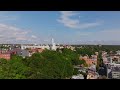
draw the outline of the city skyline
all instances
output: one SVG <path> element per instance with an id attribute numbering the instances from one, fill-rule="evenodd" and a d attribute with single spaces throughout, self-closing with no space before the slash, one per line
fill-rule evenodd
<path id="1" fill-rule="evenodd" d="M 84 44 L 82 43 L 91 44 L 119 44 L 120 46 L 120 24 L 119 26 L 120 20 L 120 12 L 118 11 L 1 11 L 0 14 L 0 34 L 1 32 L 0 39 L 0 43 L 29 43 L 46 44 L 50 44 L 51 42 L 51 38 L 54 38 L 55 42 L 61 44 Z"/>

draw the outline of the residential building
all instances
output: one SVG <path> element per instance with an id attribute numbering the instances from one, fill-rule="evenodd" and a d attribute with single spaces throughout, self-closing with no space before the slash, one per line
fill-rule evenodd
<path id="1" fill-rule="evenodd" d="M 116 55 L 120 55 L 120 50 L 119 50 L 115 52 L 118 54 Z"/>
<path id="2" fill-rule="evenodd" d="M 35 48 L 48 49 L 49 50 L 50 49 L 49 45 L 21 45 L 21 48 L 22 50 L 27 49 L 35 49 Z"/>
<path id="3" fill-rule="evenodd" d="M 97 72 L 89 71 L 87 75 L 87 79 L 96 79 L 100 76 L 99 75 Z"/>
<path id="4" fill-rule="evenodd" d="M 34 49 L 32 49 L 28 50 L 30 54 L 30 56 L 35 53 L 40 53 L 44 51 L 44 49 L 38 48 Z"/>
<path id="5" fill-rule="evenodd" d="M 73 74 L 72 79 L 84 79 L 84 76 L 81 74 L 77 74 L 79 75 L 74 75 Z"/>
<path id="6" fill-rule="evenodd" d="M 120 67 L 112 67 L 112 79 L 120 79 Z"/>
<path id="7" fill-rule="evenodd" d="M 7 59 L 5 60 L 10 60 L 11 56 L 10 52 L 6 51 L 0 51 L 0 58 Z"/>
<path id="8" fill-rule="evenodd" d="M 89 56 L 82 56 L 84 57 L 80 56 L 80 60 L 85 60 L 88 66 L 90 66 L 94 64 L 97 65 L 97 55 L 92 55 L 89 59 Z"/>
<path id="9" fill-rule="evenodd" d="M 29 58 L 31 55 L 28 50 L 22 50 L 17 52 L 18 55 L 23 57 L 24 58 L 28 56 Z"/>
<path id="10" fill-rule="evenodd" d="M 94 54 L 98 56 L 98 52 L 94 52 L 96 53 Z"/>

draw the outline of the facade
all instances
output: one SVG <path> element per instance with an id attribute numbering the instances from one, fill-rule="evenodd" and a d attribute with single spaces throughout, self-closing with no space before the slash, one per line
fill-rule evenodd
<path id="1" fill-rule="evenodd" d="M 73 51 L 74 49 L 75 51 L 75 47 L 74 47 L 70 45 L 66 45 L 65 48 L 70 49 Z"/>
<path id="2" fill-rule="evenodd" d="M 0 58 L 7 59 L 5 60 L 10 60 L 11 56 L 11 54 L 7 51 L 0 51 Z"/>
<path id="3" fill-rule="evenodd" d="M 90 66 L 94 64 L 97 65 L 97 55 L 93 55 L 90 59 L 88 56 L 83 56 L 85 57 L 80 56 L 80 60 L 85 60 L 88 66 Z"/>
<path id="4" fill-rule="evenodd" d="M 32 56 L 32 54 L 39 52 L 40 53 L 44 51 L 44 49 L 38 48 L 34 49 L 26 50 L 21 50 L 17 51 L 17 53 L 16 54 L 23 57 L 24 59 L 27 55 L 28 57 Z"/>
<path id="5" fill-rule="evenodd" d="M 29 58 L 30 54 L 28 50 L 21 50 L 21 51 L 20 55 L 21 53 L 20 57 L 21 55 L 24 59 L 27 55 Z"/>
<path id="6" fill-rule="evenodd" d="M 94 64 L 90 66 L 89 69 L 95 72 L 96 72 L 96 64 L 95 66 Z"/>
<path id="7" fill-rule="evenodd" d="M 116 71 L 112 71 L 112 79 L 120 79 L 120 72 Z"/>
<path id="8" fill-rule="evenodd" d="M 108 65 L 107 68 L 107 77 L 111 79 L 120 79 L 120 64 L 119 64 L 112 63 Z"/>
<path id="9" fill-rule="evenodd" d="M 90 71 L 92 72 L 88 72 L 87 79 L 97 79 L 99 77 L 98 73 L 94 72 Z"/>
<path id="10" fill-rule="evenodd" d="M 107 78 L 112 79 L 112 72 L 110 68 L 107 68 Z"/>
<path id="11" fill-rule="evenodd" d="M 112 67 L 112 79 L 120 79 L 120 67 Z"/>
<path id="12" fill-rule="evenodd" d="M 73 74 L 72 79 L 84 79 L 84 76 L 81 74 L 77 74 L 79 75 L 74 75 Z"/>
<path id="13" fill-rule="evenodd" d="M 99 53 L 98 52 L 94 52 L 96 53 L 94 54 L 98 56 Z"/>
<path id="14" fill-rule="evenodd" d="M 104 64 L 120 64 L 120 55 L 112 55 L 114 54 L 107 56 L 102 56 Z"/>
<path id="15" fill-rule="evenodd" d="M 31 55 L 35 53 L 40 53 L 44 51 L 44 49 L 38 48 L 34 49 L 28 50 L 29 52 L 29 56 L 33 56 Z"/>
<path id="16" fill-rule="evenodd" d="M 116 55 L 120 55 L 120 50 L 119 50 L 115 52 L 118 54 Z"/>
<path id="17" fill-rule="evenodd" d="M 21 45 L 21 48 L 22 50 L 27 49 L 35 49 L 35 48 L 48 49 L 49 50 L 50 49 L 49 45 Z"/>

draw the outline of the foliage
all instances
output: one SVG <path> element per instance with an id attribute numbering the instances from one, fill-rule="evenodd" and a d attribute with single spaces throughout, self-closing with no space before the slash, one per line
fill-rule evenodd
<path id="1" fill-rule="evenodd" d="M 64 53 L 57 52 L 55 51 L 46 50 L 41 53 L 36 53 L 34 54 L 30 57 L 22 58 L 21 56 L 13 55 L 11 59 L 11 60 L 8 61 L 4 59 L 0 59 L 0 79 L 62 79 L 71 77 L 73 74 L 73 67 L 72 62 L 73 64 L 72 60 L 75 59 Z"/>
<path id="2" fill-rule="evenodd" d="M 78 68 L 74 68 L 73 75 L 77 75 L 79 73 Z"/>

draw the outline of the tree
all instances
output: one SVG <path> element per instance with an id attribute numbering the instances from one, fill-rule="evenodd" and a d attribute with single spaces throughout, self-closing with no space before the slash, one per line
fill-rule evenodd
<path id="1" fill-rule="evenodd" d="M 23 64 L 22 59 L 20 56 L 16 56 L 16 55 L 12 57 L 12 59 L 8 61 L 4 59 L 1 59 L 0 62 L 1 66 L 0 64 L 0 78 L 3 79 L 26 79 L 26 77 L 27 79 L 26 74 L 28 70 L 28 67 Z"/>
<path id="2" fill-rule="evenodd" d="M 59 79 L 69 77 L 71 77 L 73 72 L 73 67 L 70 60 L 67 58 L 61 53 L 55 51 L 45 50 L 44 52 L 40 53 L 36 53 L 32 55 L 32 57 L 24 59 L 25 64 L 29 67 L 31 68 L 31 75 L 27 78 L 34 79 Z"/>

